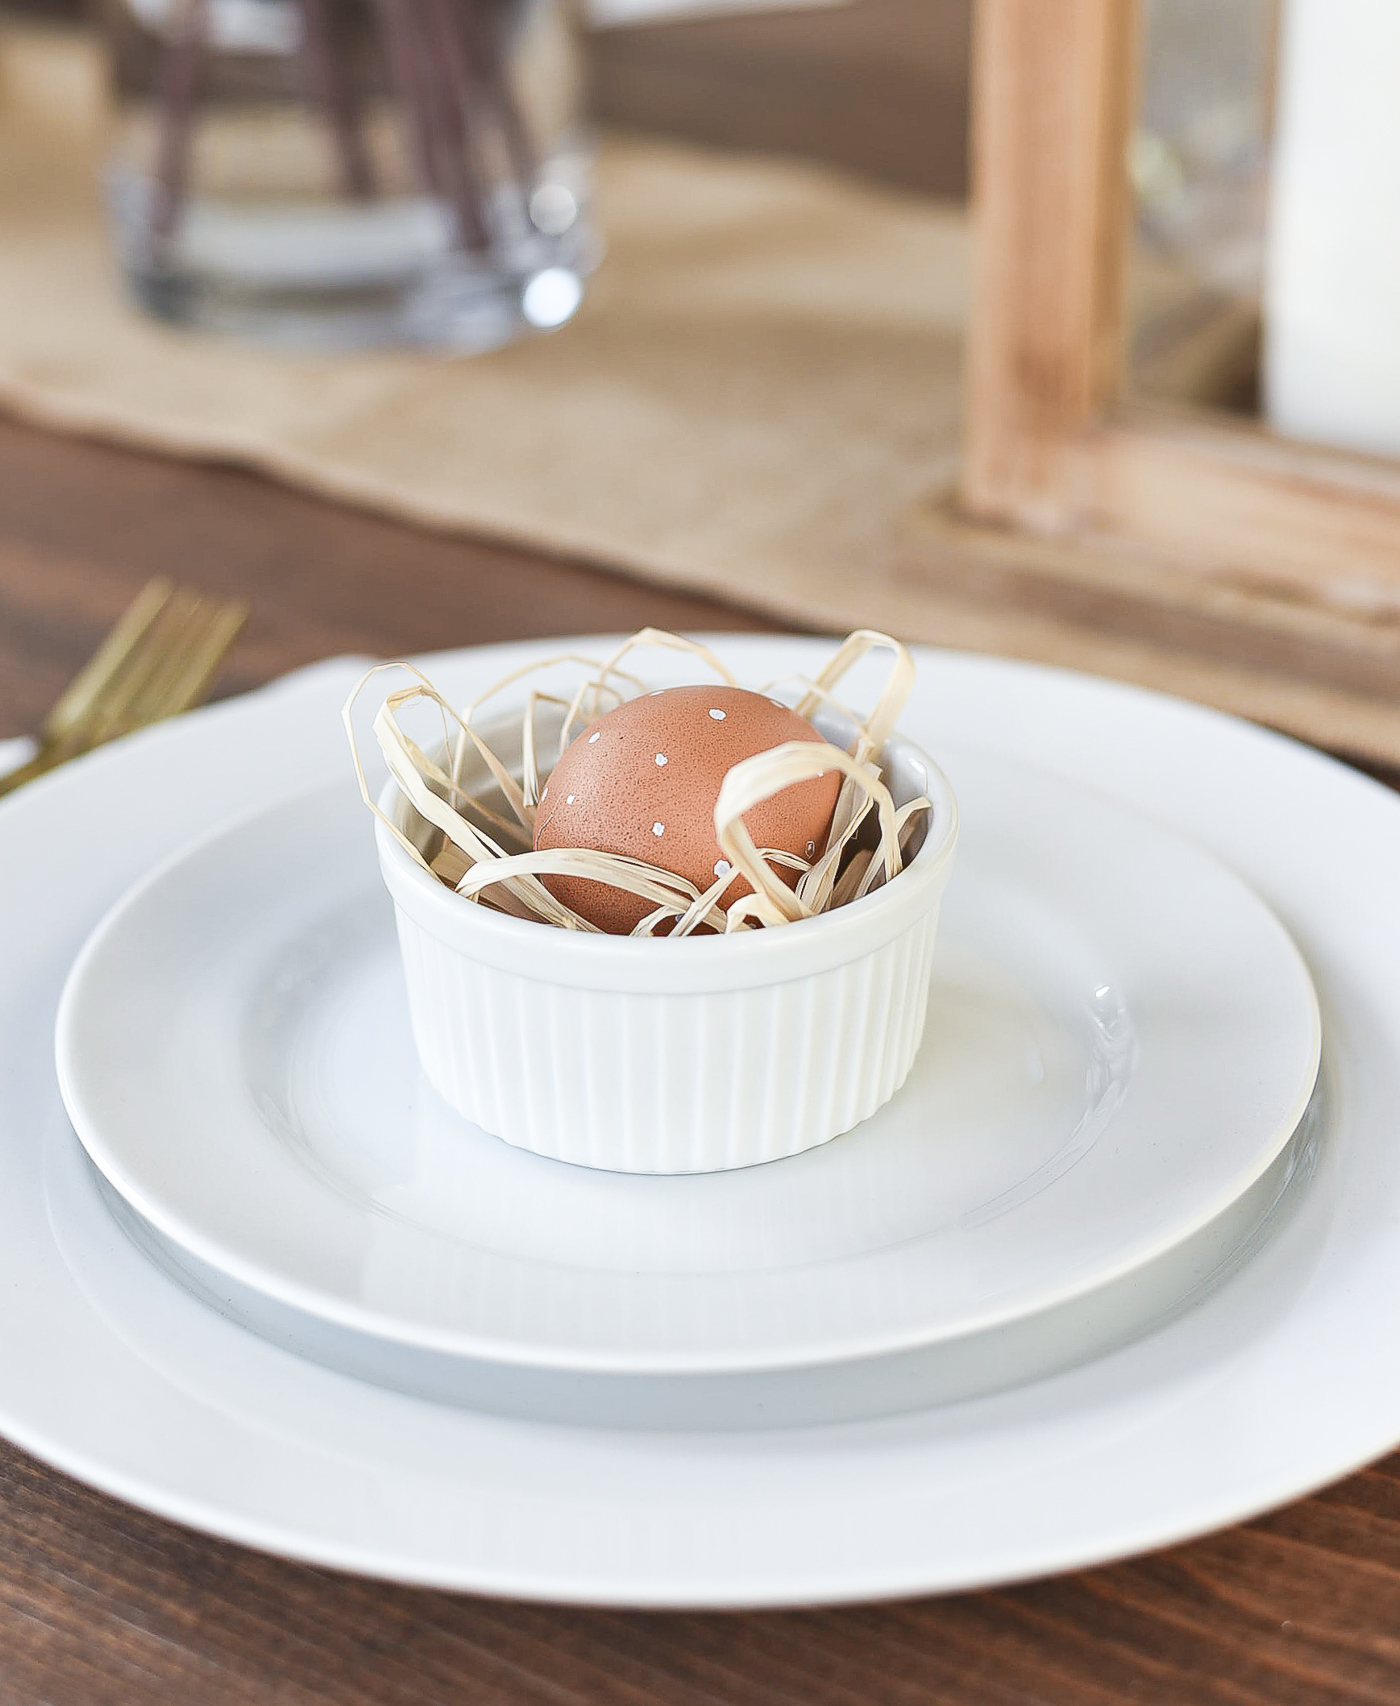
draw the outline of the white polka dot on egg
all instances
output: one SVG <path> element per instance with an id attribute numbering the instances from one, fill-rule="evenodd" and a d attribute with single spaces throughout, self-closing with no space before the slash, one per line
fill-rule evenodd
<path id="1" fill-rule="evenodd" d="M 730 862 L 724 859 L 719 859 L 712 868 L 716 877 L 723 877 L 728 875 L 732 868 Z"/>
<path id="2" fill-rule="evenodd" d="M 667 764 L 668 760 L 666 755 L 658 752 L 655 756 L 655 764 L 659 767 L 663 767 Z"/>
<path id="3" fill-rule="evenodd" d="M 594 744 L 599 740 L 601 731 L 596 731 L 588 737 L 588 744 Z"/>
<path id="4" fill-rule="evenodd" d="M 659 837 L 663 835 L 665 826 L 662 822 L 658 821 L 653 823 L 652 828 L 652 832 L 654 836 Z"/>
<path id="5" fill-rule="evenodd" d="M 709 711 L 710 718 L 717 721 L 722 721 L 726 719 L 726 714 L 722 709 L 712 708 Z"/>

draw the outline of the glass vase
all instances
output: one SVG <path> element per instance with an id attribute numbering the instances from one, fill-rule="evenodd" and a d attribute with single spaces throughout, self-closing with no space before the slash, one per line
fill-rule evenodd
<path id="1" fill-rule="evenodd" d="M 161 319 L 290 347 L 328 349 L 404 342 L 478 352 L 570 318 L 600 250 L 589 218 L 591 147 L 584 121 L 577 18 L 568 0 L 102 0 L 114 98 L 106 198 L 116 254 L 136 299 Z"/>

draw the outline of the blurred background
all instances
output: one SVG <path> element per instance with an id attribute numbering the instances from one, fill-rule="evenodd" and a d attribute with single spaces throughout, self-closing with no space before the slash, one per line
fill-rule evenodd
<path id="1" fill-rule="evenodd" d="M 903 187 L 960 196 L 966 187 L 968 70 L 971 0 L 849 0 L 849 4 L 773 5 L 738 10 L 730 3 L 686 5 L 677 16 L 635 3 L 599 8 L 603 17 L 647 12 L 640 22 L 589 30 L 587 48 L 593 111 L 600 122 L 738 148 L 771 150 L 824 160 Z M 90 0 L 5 0 L 0 16 L 79 25 L 97 20 Z"/>
<path id="2" fill-rule="evenodd" d="M 730 0 L 597 0 L 583 35 L 587 112 L 606 131 L 675 139 L 731 151 L 819 163 L 891 188 L 964 204 L 969 186 L 969 96 L 973 0 L 838 0 L 815 4 Z M 1129 167 L 1137 209 L 1130 367 L 1134 382 L 1148 395 L 1200 400 L 1247 412 L 1259 402 L 1260 315 L 1269 152 L 1274 111 L 1281 0 L 1144 0 L 1139 109 Z M 78 29 L 129 9 L 127 0 L 4 0 L 0 20 Z"/>
<path id="3" fill-rule="evenodd" d="M 748 7 L 692 0 L 671 18 L 664 0 L 601 1 L 596 16 L 644 14 L 639 20 L 585 31 L 588 112 L 605 128 L 827 164 L 894 188 L 963 202 L 969 188 L 969 89 L 972 0 L 870 0 Z M 1195 397 L 1240 410 L 1257 405 L 1264 225 L 1281 0 L 1145 0 L 1140 110 L 1130 158 L 1139 216 L 1131 364 L 1137 384 L 1152 396 Z M 79 28 L 124 5 L 124 0 L 4 0 L 0 18 Z"/>
<path id="4" fill-rule="evenodd" d="M 90 0 L 5 0 L 0 10 L 0 405 L 30 421 L 199 461 L 222 460 L 421 527 L 565 558 L 804 627 L 880 626 L 903 635 L 1066 663 L 1182 691 L 1370 758 L 1400 759 L 1400 241 L 1387 211 L 1400 191 L 1400 9 L 1389 0 Z"/>

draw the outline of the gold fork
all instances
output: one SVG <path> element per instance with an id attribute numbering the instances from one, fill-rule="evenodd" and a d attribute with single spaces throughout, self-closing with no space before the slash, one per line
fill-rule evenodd
<path id="1" fill-rule="evenodd" d="M 50 710 L 40 730 L 38 750 L 29 760 L 0 778 L 0 795 L 111 739 L 191 708 L 207 695 L 219 665 L 246 620 L 249 608 L 242 601 L 218 602 L 158 578 L 148 583 L 102 642 L 95 654 Z"/>

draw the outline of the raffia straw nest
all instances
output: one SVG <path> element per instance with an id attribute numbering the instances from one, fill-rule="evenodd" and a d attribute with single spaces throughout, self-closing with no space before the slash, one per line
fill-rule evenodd
<path id="1" fill-rule="evenodd" d="M 923 796 L 896 808 L 877 761 L 914 684 L 914 664 L 906 648 L 885 634 L 863 629 L 851 633 L 814 678 L 781 677 L 755 690 L 767 694 L 796 689 L 795 712 L 808 719 L 825 707 L 855 731 L 847 747 L 804 741 L 788 742 L 734 764 L 724 777 L 713 814 L 718 844 L 733 868 L 704 892 L 673 872 L 634 858 L 588 848 L 533 850 L 536 809 L 553 760 L 542 768 L 541 717 L 561 715 L 554 758 L 587 722 L 653 686 L 620 666 L 637 648 L 658 647 L 693 654 L 730 686 L 742 685 L 708 646 L 648 627 L 633 635 L 604 662 L 570 653 L 546 658 L 505 676 L 459 713 L 411 663 L 386 663 L 369 670 L 352 691 L 343 712 L 363 799 L 415 861 L 465 900 L 555 927 L 598 933 L 597 927 L 560 902 L 540 879 L 552 874 L 591 878 L 615 886 L 654 904 L 631 934 L 675 938 L 703 930 L 724 933 L 783 926 L 847 905 L 898 874 L 913 833 L 931 807 Z M 782 850 L 756 848 L 742 815 L 773 794 L 834 767 L 844 774 L 827 839 L 810 863 Z M 437 835 L 421 846 L 383 812 L 368 788 L 351 714 L 369 682 L 389 669 L 408 671 L 413 683 L 390 692 L 374 715 L 373 732 L 399 790 Z M 876 704 L 864 718 L 838 702 L 833 691 L 853 666 L 875 649 L 890 653 L 890 666 Z M 507 766 L 481 730 L 478 714 L 498 696 L 524 686 L 525 700 L 506 725 L 516 739 L 503 742 L 498 723 L 491 734 L 498 746 L 519 744 L 519 766 Z M 401 718 L 415 705 L 437 712 L 441 738 L 434 758 L 404 730 Z M 569 698 L 529 683 L 568 666 L 583 673 Z M 738 872 L 754 891 L 721 908 L 718 900 Z M 464 780 L 474 757 L 492 780 L 472 792 Z M 779 866 L 801 873 L 792 889 L 776 873 Z"/>

